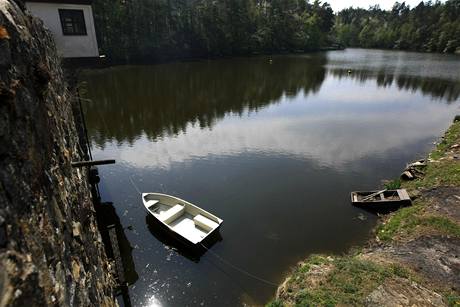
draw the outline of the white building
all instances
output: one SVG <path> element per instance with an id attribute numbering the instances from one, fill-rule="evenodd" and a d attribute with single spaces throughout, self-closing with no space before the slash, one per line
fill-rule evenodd
<path id="1" fill-rule="evenodd" d="M 65 58 L 80 58 L 99 57 L 98 47 L 95 30 L 93 14 L 91 4 L 93 0 L 26 0 L 26 7 L 33 15 L 43 20 L 45 26 L 53 33 L 57 48 L 60 55 Z"/>

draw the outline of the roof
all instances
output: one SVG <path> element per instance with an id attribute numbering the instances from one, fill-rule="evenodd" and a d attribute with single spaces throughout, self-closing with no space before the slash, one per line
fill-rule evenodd
<path id="1" fill-rule="evenodd" d="M 91 5 L 93 1 L 94 0 L 27 0 L 24 2 L 29 2 L 48 3 L 52 3 L 69 4 L 76 4 L 87 5 Z"/>

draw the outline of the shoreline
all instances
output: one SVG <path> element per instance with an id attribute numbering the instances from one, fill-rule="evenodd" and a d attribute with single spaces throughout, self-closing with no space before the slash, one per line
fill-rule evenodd
<path id="1" fill-rule="evenodd" d="M 95 58 L 76 58 L 72 59 L 66 58 L 62 59 L 64 67 L 72 69 L 101 69 L 124 66 L 155 65 L 177 63 L 198 62 L 203 61 L 224 60 L 242 58 L 271 57 L 291 55 L 306 55 L 332 51 L 339 51 L 347 49 L 343 47 L 335 47 L 331 46 L 329 47 L 323 47 L 316 50 L 310 50 L 266 52 L 239 54 L 204 56 L 198 56 L 168 57 L 152 59 L 143 59 L 139 58 L 123 60 L 119 59 L 112 59 L 103 57 Z"/>
<path id="2" fill-rule="evenodd" d="M 364 246 L 358 247 L 343 255 L 312 255 L 297 265 L 278 288 L 274 300 L 266 305 L 275 306 L 310 305 L 314 306 L 355 305 L 380 306 L 408 305 L 439 306 L 455 306 L 460 304 L 460 240 L 460 121 L 456 120 L 448 129 L 437 145 L 427 157 L 427 164 L 419 172 L 424 174 L 411 181 L 396 180 L 386 184 L 407 189 L 413 201 L 412 206 L 403 208 L 382 217 L 374 229 L 374 236 Z"/>

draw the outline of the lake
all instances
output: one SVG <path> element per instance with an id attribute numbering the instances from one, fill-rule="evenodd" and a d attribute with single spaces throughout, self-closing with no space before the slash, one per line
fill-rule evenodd
<path id="1" fill-rule="evenodd" d="M 377 217 L 350 205 L 349 191 L 381 188 L 382 180 L 398 177 L 406 163 L 423 157 L 433 148 L 433 144 L 460 111 L 460 56 L 358 49 L 320 53 L 195 61 L 142 66 L 125 66 L 85 71 L 80 77 L 85 89 L 84 109 L 94 159 L 117 159 L 117 165 L 100 167 L 102 200 L 117 213 L 126 240 L 123 250 L 131 300 L 133 306 L 213 306 L 260 305 L 271 299 L 277 289 L 269 283 L 280 284 L 296 263 L 313 253 L 344 253 L 354 246 L 364 244 L 371 236 Z M 160 192 L 177 196 L 196 204 L 222 218 L 221 239 L 199 258 L 190 256 L 152 226 L 136 189 L 145 192 Z"/>

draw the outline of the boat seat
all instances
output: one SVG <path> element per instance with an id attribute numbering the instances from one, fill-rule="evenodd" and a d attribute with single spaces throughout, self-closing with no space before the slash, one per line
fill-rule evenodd
<path id="1" fill-rule="evenodd" d="M 150 210 L 152 211 L 156 206 L 155 205 L 160 201 L 156 200 L 150 200 L 146 202 L 146 207 Z"/>
<path id="2" fill-rule="evenodd" d="M 160 221 L 165 222 L 163 223 L 168 224 L 172 222 L 178 218 L 185 212 L 185 208 L 183 205 L 177 204 L 175 206 L 162 213 L 159 217 Z"/>
<path id="3" fill-rule="evenodd" d="M 218 225 L 217 223 L 199 214 L 193 218 L 194 223 L 201 228 L 209 232 L 210 231 L 216 228 Z"/>

